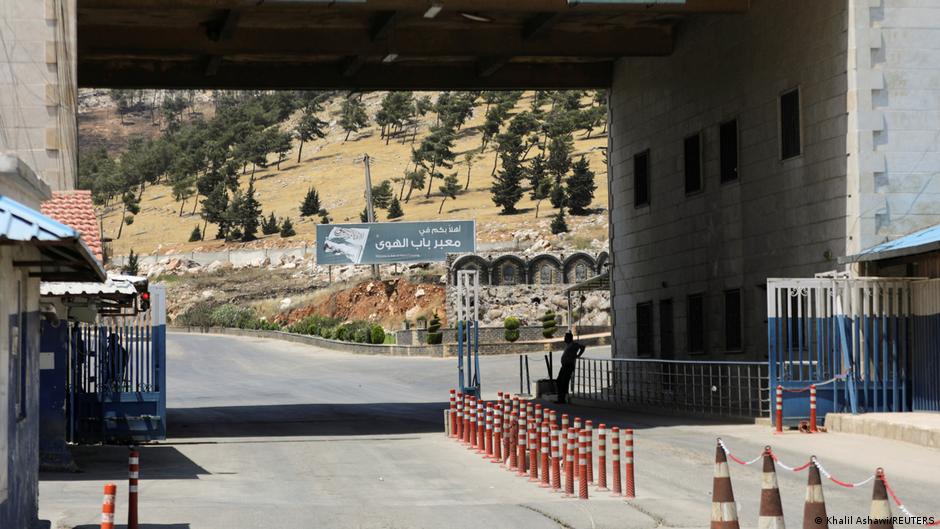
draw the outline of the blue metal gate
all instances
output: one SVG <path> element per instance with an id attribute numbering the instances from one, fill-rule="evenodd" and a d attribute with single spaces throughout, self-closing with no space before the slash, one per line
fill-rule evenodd
<path id="1" fill-rule="evenodd" d="M 118 443 L 141 442 L 164 439 L 166 434 L 166 416 L 165 291 L 161 285 L 151 285 L 151 310 L 132 316 L 101 316 L 95 324 L 74 324 L 70 330 L 70 362 L 72 366 L 68 402 L 69 441 L 81 443 L 109 442 Z"/>
<path id="2" fill-rule="evenodd" d="M 806 390 L 813 384 L 817 386 L 817 406 L 820 417 L 828 412 L 907 411 L 911 409 L 910 378 L 913 280 L 889 278 L 816 278 L 812 279 L 768 279 L 768 345 L 771 389 L 781 385 L 784 389 L 783 408 L 785 424 L 794 424 L 809 416 L 809 399 Z"/>
<path id="3" fill-rule="evenodd" d="M 940 280 L 929 280 L 916 283 L 913 298 L 914 311 L 912 341 L 912 406 L 915 411 L 940 411 Z"/>

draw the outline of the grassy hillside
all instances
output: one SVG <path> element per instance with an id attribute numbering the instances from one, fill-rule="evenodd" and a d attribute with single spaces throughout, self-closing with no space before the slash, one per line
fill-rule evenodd
<path id="1" fill-rule="evenodd" d="M 314 239 L 316 219 L 300 219 L 298 210 L 302 199 L 310 185 L 318 190 L 323 204 L 335 222 L 359 222 L 359 214 L 365 206 L 362 155 L 367 152 L 372 158 L 372 181 L 375 186 L 382 181 L 400 178 L 411 165 L 411 131 L 399 138 L 392 138 L 388 146 L 374 123 L 344 141 L 345 133 L 336 121 L 341 99 L 336 97 L 327 104 L 321 118 L 331 123 L 327 138 L 304 144 L 302 159 L 297 163 L 297 144 L 279 170 L 273 166 L 255 172 L 255 187 L 265 215 L 273 211 L 279 217 L 291 217 L 298 235 L 285 240 L 274 234 L 246 244 L 211 240 L 216 230 L 211 224 L 205 241 L 187 243 L 192 227 L 204 224 L 192 199 L 183 205 L 183 215 L 168 186 L 158 185 L 148 187 L 142 197 L 141 208 L 132 225 L 125 225 L 121 238 L 113 241 L 112 250 L 115 255 L 125 254 L 132 248 L 139 253 L 216 249 L 222 247 L 294 246 Z M 501 216 L 489 193 L 496 152 L 489 148 L 471 164 L 469 189 L 454 200 L 447 200 L 439 216 L 438 212 L 442 199 L 438 186 L 442 183 L 435 179 L 429 198 L 425 190 L 415 191 L 410 201 L 402 204 L 405 214 L 402 221 L 438 219 L 475 219 L 478 224 L 478 237 L 481 242 L 511 239 L 513 230 L 533 229 L 550 238 L 549 217 L 553 212 L 548 200 L 542 201 L 539 219 L 535 217 L 535 203 L 526 196 L 518 206 L 521 213 Z M 583 217 L 567 216 L 571 246 L 586 246 L 591 239 L 606 239 L 607 176 L 601 148 L 606 146 L 606 137 L 598 127 L 587 140 L 583 131 L 575 132 L 575 159 L 585 155 L 596 175 L 597 190 L 592 206 L 597 213 Z M 119 139 L 128 135 L 127 128 L 154 130 L 147 112 L 126 119 L 135 125 L 122 125 L 116 114 L 100 107 L 83 111 L 80 121 L 80 131 L 86 144 L 111 144 L 110 136 Z M 454 151 L 458 154 L 454 168 L 462 185 L 466 182 L 468 169 L 464 154 L 480 147 L 484 110 L 482 102 L 460 132 Z M 121 207 L 115 206 L 102 211 L 105 236 L 116 238 L 120 221 Z M 370 93 L 363 97 L 372 118 L 383 93 Z M 426 134 L 435 117 L 432 111 L 418 129 L 417 142 Z M 516 111 L 530 107 L 532 94 L 527 94 L 518 104 Z M 385 211 L 378 211 L 379 220 L 385 220 Z M 245 188 L 249 182 L 246 176 L 240 181 Z M 395 183 L 394 188 L 398 194 L 400 183 Z"/>

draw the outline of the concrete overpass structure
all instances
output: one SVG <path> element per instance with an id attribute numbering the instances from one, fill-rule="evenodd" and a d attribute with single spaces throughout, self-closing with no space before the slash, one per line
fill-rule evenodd
<path id="1" fill-rule="evenodd" d="M 36 172 L 53 187 L 71 188 L 76 161 L 60 133 L 70 130 L 60 117 L 74 111 L 74 86 L 100 87 L 292 89 L 435 89 L 608 88 L 610 92 L 609 168 L 613 313 L 616 356 L 761 358 L 766 353 L 766 278 L 777 276 L 805 276 L 839 267 L 836 259 L 940 221 L 940 90 L 940 0 L 688 0 L 684 1 L 474 0 L 33 0 L 4 3 L 3 22 L 11 27 L 27 21 L 61 52 L 48 52 L 28 30 L 17 30 L 11 42 L 31 40 L 25 68 L 11 67 L 0 81 L 23 93 L 28 80 L 45 95 L 14 127 L 4 121 L 1 149 L 33 153 L 65 165 Z M 16 127 L 46 142 L 8 140 Z M 6 61 L 16 63 L 9 42 Z M 0 98 L 3 109 L 17 104 Z"/>

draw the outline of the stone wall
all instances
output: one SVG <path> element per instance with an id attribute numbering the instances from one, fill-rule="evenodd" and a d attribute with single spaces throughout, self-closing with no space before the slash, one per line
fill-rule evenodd
<path id="1" fill-rule="evenodd" d="M 537 325 L 547 310 L 552 310 L 560 317 L 562 326 L 568 324 L 567 318 L 568 300 L 564 290 L 569 285 L 531 285 L 526 284 L 507 286 L 481 286 L 479 298 L 480 308 L 480 327 L 502 327 L 505 317 L 514 316 L 520 318 L 523 325 Z M 579 319 L 575 313 L 574 325 L 597 326 L 610 326 L 610 293 L 606 291 L 583 292 L 585 298 L 583 305 L 579 300 L 579 294 L 572 293 L 572 311 L 576 310 L 581 305 L 584 309 L 584 313 Z M 448 322 L 455 321 L 456 288 L 449 284 L 447 290 L 447 300 L 446 313 Z"/>
<path id="2" fill-rule="evenodd" d="M 415 345 L 426 344 L 427 329 L 409 329 L 395 332 L 397 345 Z M 479 343 L 484 344 L 507 344 L 504 335 L 505 327 L 480 327 L 479 332 Z M 544 340 L 541 326 L 527 326 L 519 328 L 520 334 L 518 341 L 537 341 Z M 579 326 L 577 332 L 581 335 L 608 333 L 612 330 L 608 326 Z M 443 343 L 456 343 L 456 328 L 447 328 L 442 330 Z M 563 325 L 559 325 L 553 338 L 557 339 L 563 337 L 568 328 Z"/>

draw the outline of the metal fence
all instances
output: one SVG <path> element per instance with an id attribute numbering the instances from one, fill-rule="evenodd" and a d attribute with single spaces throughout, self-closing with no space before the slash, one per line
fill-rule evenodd
<path id="1" fill-rule="evenodd" d="M 678 361 L 646 359 L 600 359 L 582 358 L 578 362 L 571 384 L 570 394 L 574 397 L 618 404 L 669 408 L 689 412 L 738 417 L 755 417 L 769 415 L 770 398 L 768 368 L 767 362 Z"/>

